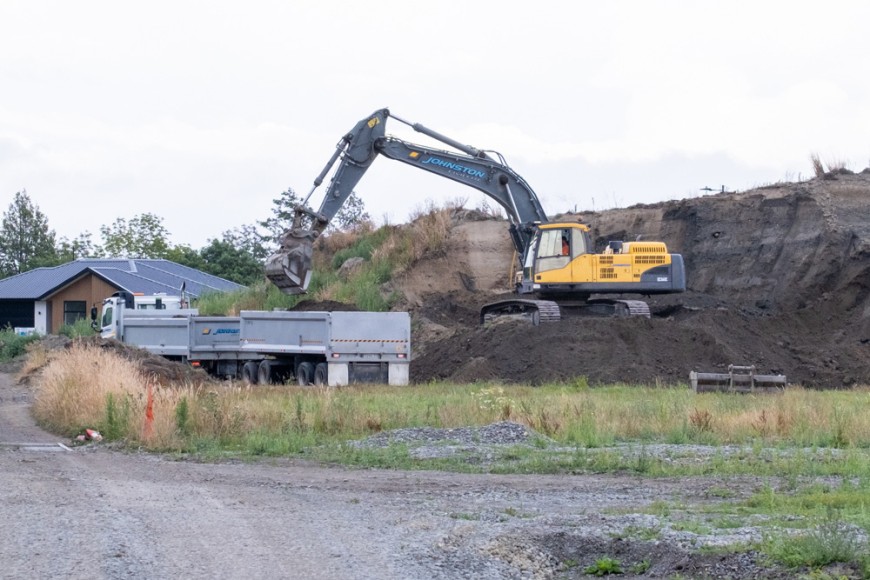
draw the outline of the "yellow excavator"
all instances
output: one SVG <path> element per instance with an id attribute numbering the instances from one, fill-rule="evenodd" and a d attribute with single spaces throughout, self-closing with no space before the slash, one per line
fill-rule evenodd
<path id="1" fill-rule="evenodd" d="M 508 230 L 519 260 L 514 297 L 484 305 L 481 310 L 482 323 L 504 314 L 528 316 L 534 323 L 558 321 L 564 313 L 601 316 L 650 316 L 648 305 L 640 300 L 590 298 L 594 295 L 636 294 L 645 295 L 685 292 L 685 271 L 682 255 L 669 253 L 664 243 L 649 241 L 611 241 L 602 253 L 594 253 L 589 226 L 574 222 L 550 222 L 533 190 L 523 178 L 510 168 L 500 154 L 463 144 L 417 123 L 411 123 L 382 108 L 362 120 L 338 142 L 336 149 L 305 198 L 295 209 L 292 226 L 283 234 L 280 249 L 266 260 L 266 276 L 286 294 L 306 293 L 310 281 L 313 244 L 345 202 L 374 160 L 381 155 L 478 189 L 496 201 L 507 213 L 510 225 Z M 407 142 L 386 134 L 385 127 L 389 117 L 456 150 L 441 150 Z M 307 208 L 308 200 L 340 159 L 318 211 Z"/>

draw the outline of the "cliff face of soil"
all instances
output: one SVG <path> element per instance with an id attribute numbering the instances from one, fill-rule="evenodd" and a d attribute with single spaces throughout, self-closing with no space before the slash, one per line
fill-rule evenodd
<path id="1" fill-rule="evenodd" d="M 801 309 L 831 292 L 834 310 L 852 309 L 866 299 L 867 260 L 870 247 L 870 176 L 843 174 L 828 179 L 767 187 L 738 194 L 726 194 L 582 216 L 593 224 L 599 243 L 611 236 L 642 236 L 666 241 L 673 250 L 684 254 L 692 291 L 747 305 L 788 310 Z"/>
<path id="2" fill-rule="evenodd" d="M 438 379 L 540 382 L 584 376 L 594 382 L 686 382 L 690 370 L 717 371 L 731 364 L 755 364 L 760 372 L 782 372 L 793 382 L 821 388 L 870 383 L 870 170 L 861 174 L 839 173 L 806 182 L 775 185 L 748 191 L 561 217 L 591 224 L 597 250 L 611 240 L 657 239 L 684 256 L 689 289 L 683 294 L 649 299 L 654 314 L 651 320 L 570 320 L 537 328 L 517 323 L 478 329 L 476 309 L 500 292 L 508 292 L 508 274 L 512 253 L 504 222 L 463 222 L 454 228 L 448 254 L 420 262 L 398 284 L 416 321 L 415 351 L 419 354 L 412 366 L 412 377 L 419 381 Z"/>

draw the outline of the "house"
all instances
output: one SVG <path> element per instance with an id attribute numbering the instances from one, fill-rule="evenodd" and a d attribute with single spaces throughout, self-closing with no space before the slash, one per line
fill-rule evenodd
<path id="1" fill-rule="evenodd" d="M 89 312 L 92 307 L 99 308 L 103 300 L 119 290 L 147 295 L 161 294 L 178 296 L 184 283 L 184 292 L 191 300 L 205 293 L 232 291 L 244 288 L 238 284 L 171 261 L 160 259 L 99 259 L 89 258 L 76 260 L 56 267 L 40 268 L 0 280 L 0 327 L 33 328 L 40 334 L 56 333 L 62 326 L 90 316 Z"/>

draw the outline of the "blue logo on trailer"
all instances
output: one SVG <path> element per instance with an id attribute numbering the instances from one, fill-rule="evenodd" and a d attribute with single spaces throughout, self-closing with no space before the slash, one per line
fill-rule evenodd
<path id="1" fill-rule="evenodd" d="M 213 333 L 210 328 L 204 328 L 201 334 L 207 335 L 212 334 L 216 335 L 227 334 L 239 334 L 241 329 L 229 328 L 222 328 L 216 329 Z"/>

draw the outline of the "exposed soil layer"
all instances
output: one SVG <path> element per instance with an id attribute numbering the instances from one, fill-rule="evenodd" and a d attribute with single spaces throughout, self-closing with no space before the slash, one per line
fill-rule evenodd
<path id="1" fill-rule="evenodd" d="M 303 300 L 290 310 L 301 312 L 324 311 L 358 311 L 357 307 L 353 305 L 330 300 L 323 301 L 309 300 Z"/>
<path id="2" fill-rule="evenodd" d="M 755 365 L 759 373 L 783 373 L 792 382 L 811 387 L 836 388 L 870 383 L 870 170 L 858 174 L 842 172 L 805 182 L 770 186 L 755 190 L 561 217 L 590 223 L 598 252 L 611 240 L 655 239 L 666 242 L 671 252 L 681 253 L 686 262 L 688 293 L 649 298 L 653 319 L 565 319 L 561 322 L 537 327 L 513 321 L 480 328 L 477 308 L 509 292 L 507 277 L 513 253 L 505 222 L 460 222 L 453 228 L 447 254 L 421 261 L 396 284 L 408 299 L 402 306 L 413 314 L 415 358 L 410 373 L 415 383 L 439 379 L 467 382 L 490 380 L 539 383 L 585 377 L 592 382 L 686 383 L 690 371 L 724 371 L 729 364 Z"/>

